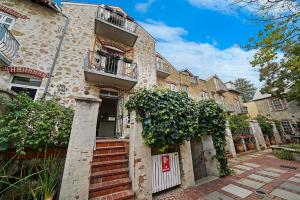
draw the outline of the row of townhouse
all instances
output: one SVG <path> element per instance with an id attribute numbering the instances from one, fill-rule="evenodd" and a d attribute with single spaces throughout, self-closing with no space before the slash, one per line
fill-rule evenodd
<path id="1" fill-rule="evenodd" d="M 154 162 L 152 149 L 145 145 L 141 135 L 142 125 L 135 120 L 135 115 L 127 112 L 124 106 L 130 95 L 138 88 L 167 88 L 186 91 L 188 95 L 196 100 L 213 98 L 223 106 L 228 113 L 237 114 L 245 112 L 241 102 L 240 94 L 236 91 L 232 83 L 224 83 L 215 75 L 206 80 L 200 79 L 188 70 L 178 71 L 162 56 L 155 51 L 155 40 L 152 36 L 121 8 L 112 6 L 63 2 L 60 6 L 52 0 L 2 0 L 0 4 L 0 87 L 2 93 L 11 94 L 26 90 L 33 99 L 47 98 L 55 98 L 63 104 L 74 108 L 75 112 L 65 166 L 60 195 L 60 199 L 91 199 L 114 194 L 129 199 L 133 199 L 133 190 L 138 199 L 151 199 L 153 194 L 167 188 L 156 184 L 153 170 Z M 184 188 L 194 185 L 196 180 L 207 175 L 217 175 L 217 166 L 214 158 L 215 150 L 210 137 L 206 136 L 200 141 L 187 142 L 179 147 L 178 153 L 173 155 L 178 167 L 180 180 L 168 184 L 168 188 L 179 184 Z"/>

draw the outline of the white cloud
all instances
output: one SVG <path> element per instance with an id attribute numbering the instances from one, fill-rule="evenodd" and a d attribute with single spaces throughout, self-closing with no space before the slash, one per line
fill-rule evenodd
<path id="1" fill-rule="evenodd" d="M 146 2 L 140 3 L 136 3 L 135 5 L 135 9 L 140 12 L 144 13 L 148 11 L 149 8 L 155 0 L 147 0 Z"/>
<path id="2" fill-rule="evenodd" d="M 235 45 L 229 48 L 223 50 L 216 48 L 213 44 L 196 42 L 190 41 L 186 41 L 183 36 L 187 34 L 186 30 L 180 27 L 171 27 L 161 22 L 157 22 L 152 20 L 148 20 L 140 24 L 157 39 L 157 43 L 156 47 L 158 52 L 159 52 L 165 57 L 178 69 L 188 68 L 201 78 L 205 79 L 214 74 L 218 75 L 225 81 L 234 80 L 237 78 L 246 78 L 250 80 L 258 86 L 260 85 L 258 72 L 253 69 L 249 63 L 250 60 L 254 53 L 253 51 L 246 51 Z"/>

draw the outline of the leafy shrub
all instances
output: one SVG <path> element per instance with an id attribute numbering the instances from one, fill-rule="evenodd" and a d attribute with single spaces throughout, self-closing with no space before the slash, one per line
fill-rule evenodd
<path id="1" fill-rule="evenodd" d="M 157 147 L 163 152 L 169 145 L 182 144 L 186 140 L 190 140 L 196 133 L 198 125 L 197 120 L 196 103 L 184 93 L 180 93 L 169 90 L 161 90 L 155 89 L 153 90 L 141 89 L 130 98 L 126 105 L 126 107 L 129 111 L 136 110 L 143 124 L 143 130 L 142 134 L 146 141 L 146 143 L 152 147 Z"/>
<path id="2" fill-rule="evenodd" d="M 250 132 L 250 128 L 248 120 L 248 117 L 245 115 L 233 115 L 228 117 L 230 118 L 228 119 L 229 123 L 229 127 L 233 134 L 236 135 L 242 134 L 244 133 L 248 133 Z"/>
<path id="3" fill-rule="evenodd" d="M 218 169 L 219 167 L 219 175 L 222 177 L 230 174 L 232 172 L 228 166 L 225 147 L 226 147 L 226 115 L 222 108 L 214 101 L 210 100 L 208 101 L 204 101 L 200 102 L 198 110 L 198 122 L 199 126 L 198 131 L 198 136 L 205 134 L 212 136 L 213 143 L 216 150 L 216 158 L 219 164 Z"/>
<path id="4" fill-rule="evenodd" d="M 47 146 L 64 146 L 68 144 L 69 137 L 71 129 L 73 115 L 73 111 L 60 105 L 56 101 L 48 100 L 43 101 L 41 100 L 33 101 L 29 96 L 24 93 L 20 93 L 14 100 L 10 100 L 3 97 L 0 100 L 0 104 L 5 106 L 7 108 L 7 112 L 0 114 L 0 151 L 6 151 L 9 147 L 16 148 L 16 152 L 20 154 L 25 154 L 25 147 L 29 147 L 34 149 L 41 150 Z"/>
<path id="5" fill-rule="evenodd" d="M 293 158 L 292 153 L 288 151 L 283 149 L 278 149 L 280 150 L 275 150 L 274 154 L 277 158 L 285 160 L 293 160 Z"/>
<path id="6" fill-rule="evenodd" d="M 293 149 L 297 151 L 298 152 L 300 152 L 300 144 L 296 144 L 292 143 L 294 144 L 289 144 L 288 147 Z"/>
<path id="7" fill-rule="evenodd" d="M 256 120 L 257 120 L 260 127 L 264 135 L 271 136 L 273 136 L 273 126 L 269 119 L 267 117 L 260 115 L 259 114 L 256 118 Z"/>

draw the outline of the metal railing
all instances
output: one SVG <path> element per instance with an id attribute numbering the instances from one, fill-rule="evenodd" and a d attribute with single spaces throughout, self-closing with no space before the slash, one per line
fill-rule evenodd
<path id="1" fill-rule="evenodd" d="M 133 79 L 137 79 L 138 74 L 137 71 L 137 65 L 136 63 L 132 63 L 126 62 L 118 56 L 116 55 L 111 54 L 98 51 L 97 52 L 89 51 L 88 51 L 87 55 L 84 61 L 84 67 L 87 69 L 100 72 L 104 72 L 104 73 L 117 75 L 121 77 L 124 77 Z"/>
<path id="2" fill-rule="evenodd" d="M 170 68 L 165 64 L 164 64 L 160 62 L 156 62 L 156 66 L 157 70 L 162 72 L 169 73 L 170 75 L 171 71 Z"/>
<path id="3" fill-rule="evenodd" d="M 7 59 L 8 59 L 10 63 L 14 58 L 16 55 L 20 45 L 19 43 L 6 27 L 2 24 L 0 24 L 0 53 Z"/>
<path id="4" fill-rule="evenodd" d="M 96 14 L 97 19 L 103 20 L 109 23 L 119 27 L 127 31 L 135 33 L 136 31 L 137 24 L 128 16 L 124 16 L 126 15 L 118 11 L 111 9 L 113 8 L 107 7 L 104 8 L 100 6 L 98 7 L 97 16 Z"/>

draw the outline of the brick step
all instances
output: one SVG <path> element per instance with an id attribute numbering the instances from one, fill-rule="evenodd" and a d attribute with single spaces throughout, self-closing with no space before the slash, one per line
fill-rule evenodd
<path id="1" fill-rule="evenodd" d="M 125 190 L 123 191 L 117 192 L 110 194 L 99 197 L 92 198 L 89 200 L 134 200 L 134 192 L 130 190 Z"/>
<path id="2" fill-rule="evenodd" d="M 92 173 L 95 172 L 103 171 L 108 170 L 119 169 L 124 168 L 128 168 L 128 159 L 124 159 L 122 160 L 114 160 L 110 161 L 96 162 L 92 162 Z"/>
<path id="3" fill-rule="evenodd" d="M 126 152 L 119 152 L 115 153 L 111 153 L 99 154 L 94 154 L 93 158 L 93 162 L 111 161 L 114 160 L 121 160 L 128 159 L 128 153 Z"/>
<path id="4" fill-rule="evenodd" d="M 129 178 L 122 178 L 124 179 L 120 179 L 104 182 L 100 183 L 90 184 L 89 193 L 89 197 L 92 198 L 106 195 L 125 190 L 127 190 L 131 189 L 131 182 Z"/>
<path id="5" fill-rule="evenodd" d="M 125 146 L 109 146 L 105 147 L 96 147 L 95 151 L 94 149 L 94 154 L 101 154 L 112 153 L 125 152 L 126 148 Z"/>
<path id="6" fill-rule="evenodd" d="M 118 179 L 127 178 L 129 177 L 129 172 L 128 168 L 122 168 L 120 169 L 116 169 L 103 171 L 93 172 L 91 175 L 90 180 L 91 184 L 96 183 L 104 182 Z"/>
<path id="7" fill-rule="evenodd" d="M 126 146 L 127 144 L 127 147 L 129 142 L 128 140 L 118 139 L 97 139 L 96 142 L 96 147 L 101 147 L 116 146 Z"/>

